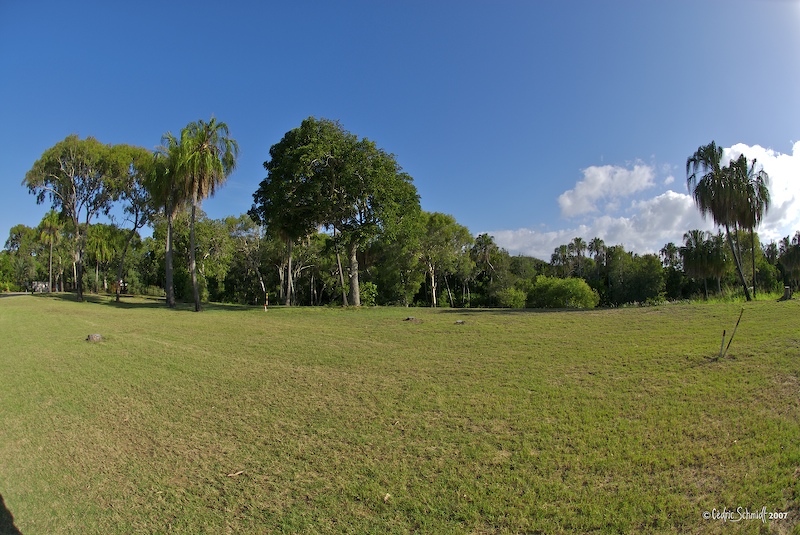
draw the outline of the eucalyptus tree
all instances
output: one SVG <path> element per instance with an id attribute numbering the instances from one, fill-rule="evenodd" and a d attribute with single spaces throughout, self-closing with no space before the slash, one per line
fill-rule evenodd
<path id="1" fill-rule="evenodd" d="M 473 239 L 467 228 L 457 223 L 453 216 L 436 212 L 432 213 L 423 213 L 425 220 L 425 230 L 420 243 L 421 249 L 420 257 L 429 277 L 431 293 L 431 306 L 436 307 L 438 303 L 437 281 L 443 275 L 457 270 L 459 266 L 465 259 L 469 259 L 469 248 L 473 243 Z"/>
<path id="2" fill-rule="evenodd" d="M 23 183 L 36 198 L 37 205 L 49 200 L 53 210 L 59 211 L 71 223 L 74 235 L 73 251 L 76 276 L 77 300 L 83 301 L 83 257 L 86 245 L 85 229 L 89 226 L 94 218 L 102 214 L 108 215 L 112 202 L 119 196 L 119 179 L 127 173 L 127 168 L 115 154 L 115 148 L 101 143 L 91 136 L 82 140 L 76 135 L 71 135 L 45 151 L 26 174 Z"/>
<path id="3" fill-rule="evenodd" d="M 201 120 L 188 124 L 181 132 L 179 143 L 171 157 L 176 157 L 173 168 L 179 182 L 183 187 L 184 197 L 191 201 L 189 267 L 192 283 L 195 311 L 201 311 L 195 247 L 195 222 L 196 212 L 203 199 L 214 195 L 217 188 L 221 186 L 235 168 L 239 150 L 238 144 L 230 135 L 228 125 L 213 118 L 208 122 Z"/>
<path id="4" fill-rule="evenodd" d="M 730 167 L 722 167 L 723 150 L 713 140 L 710 144 L 699 147 L 697 151 L 687 159 L 686 167 L 687 179 L 687 186 L 704 218 L 710 214 L 715 224 L 725 227 L 727 240 L 731 250 L 737 273 L 747 301 L 752 300 L 742 268 L 741 259 L 734 244 L 731 229 L 736 229 L 743 220 L 743 207 L 746 203 L 747 195 L 746 186 L 739 173 Z"/>
<path id="5" fill-rule="evenodd" d="M 262 304 L 266 304 L 268 300 L 268 291 L 262 269 L 262 261 L 264 245 L 264 234 L 261 226 L 256 223 L 247 215 L 242 215 L 237 218 L 229 217 L 225 219 L 235 250 L 235 258 L 241 266 L 245 280 L 250 275 L 255 275 L 260 288 L 260 294 L 264 299 Z M 244 296 L 250 295 L 251 288 L 240 288 L 238 294 Z M 258 294 L 256 294 L 256 303 L 258 303 Z M 247 302 L 246 297 L 243 302 Z"/>
<path id="6" fill-rule="evenodd" d="M 120 199 L 123 204 L 123 211 L 125 218 L 132 226 L 126 236 L 123 247 L 119 257 L 115 300 L 119 303 L 124 270 L 125 260 L 131 243 L 139 229 L 150 223 L 156 210 L 153 198 L 147 187 L 147 182 L 155 162 L 153 153 L 144 148 L 132 146 L 120 146 L 119 153 L 124 160 L 122 164 L 128 163 L 128 172 L 122 178 L 120 182 Z"/>

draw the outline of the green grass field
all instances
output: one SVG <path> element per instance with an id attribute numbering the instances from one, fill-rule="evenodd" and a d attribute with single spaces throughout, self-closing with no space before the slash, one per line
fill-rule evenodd
<path id="1" fill-rule="evenodd" d="M 24 535 L 78 533 L 800 533 L 800 301 L 684 305 L 573 312 L 419 309 L 254 308 L 212 305 L 202 313 L 166 309 L 157 301 L 129 298 L 121 306 L 101 297 L 79 304 L 64 296 L 0 297 L 0 486 L 7 532 L 12 524 Z M 730 334 L 743 306 L 743 317 L 726 359 L 715 362 L 724 328 Z M 739 519 L 736 508 L 787 514 L 785 519 Z M 90 332 L 104 335 L 100 344 L 84 341 Z M 730 518 L 703 519 L 705 511 Z"/>

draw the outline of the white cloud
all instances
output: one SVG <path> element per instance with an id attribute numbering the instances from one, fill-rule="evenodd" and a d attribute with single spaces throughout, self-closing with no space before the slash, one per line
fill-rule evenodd
<path id="1" fill-rule="evenodd" d="M 554 249 L 560 245 L 570 242 L 574 237 L 579 236 L 588 241 L 595 237 L 602 238 L 607 245 L 623 245 L 626 250 L 641 254 L 655 253 L 665 244 L 671 241 L 680 245 L 684 231 L 697 228 L 713 230 L 713 223 L 703 220 L 690 195 L 675 192 L 670 190 L 651 199 L 632 203 L 632 216 L 620 216 L 604 215 L 594 218 L 591 223 L 572 228 L 554 231 L 540 231 L 525 229 L 492 231 L 487 233 L 495 237 L 496 243 L 513 254 L 523 254 L 532 256 L 548 261 Z"/>
<path id="2" fill-rule="evenodd" d="M 800 230 L 800 142 L 796 142 L 793 147 L 791 155 L 764 148 L 758 145 L 750 146 L 741 143 L 724 150 L 724 158 L 735 158 L 742 153 L 750 160 L 756 159 L 770 177 L 769 186 L 771 201 L 771 206 L 758 230 L 762 242 L 777 241 L 784 236 L 793 235 L 795 231 Z"/>
<path id="3" fill-rule="evenodd" d="M 669 185 L 673 183 L 675 179 L 674 176 L 670 175 L 664 180 L 663 184 L 665 185 Z"/>
<path id="4" fill-rule="evenodd" d="M 584 178 L 577 183 L 574 189 L 568 190 L 559 196 L 558 200 L 563 216 L 570 217 L 599 211 L 595 203 L 600 200 L 611 200 L 612 208 L 615 200 L 645 189 L 653 185 L 654 172 L 652 167 L 638 163 L 632 169 L 616 166 L 592 166 L 582 170 Z"/>
<path id="5" fill-rule="evenodd" d="M 558 230 L 539 230 L 526 229 L 489 231 L 498 244 L 513 254 L 527 254 L 549 262 L 554 249 L 578 236 L 588 240 L 598 236 L 609 245 L 622 244 L 626 250 L 641 254 L 655 253 L 668 242 L 681 243 L 683 234 L 690 229 L 716 230 L 711 219 L 703 220 L 690 194 L 668 190 L 652 198 L 633 202 L 621 214 L 618 206 L 611 212 L 596 216 L 582 225 Z M 770 177 L 771 207 L 758 231 L 763 243 L 779 239 L 800 230 L 800 142 L 794 144 L 792 154 L 784 154 L 758 146 L 739 144 L 725 150 L 725 159 L 743 154 L 761 164 Z M 632 169 L 611 166 L 591 167 L 584 170 L 584 179 L 559 197 L 562 214 L 570 216 L 596 212 L 598 200 L 606 200 L 606 210 L 615 204 L 620 205 L 619 199 L 653 185 L 653 168 L 638 164 Z M 671 174 L 663 181 L 666 186 L 676 179 Z"/>

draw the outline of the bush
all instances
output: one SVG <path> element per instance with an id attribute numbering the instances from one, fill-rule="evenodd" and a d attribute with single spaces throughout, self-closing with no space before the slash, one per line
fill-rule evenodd
<path id="1" fill-rule="evenodd" d="M 563 279 L 539 275 L 537 278 L 532 290 L 528 295 L 527 306 L 537 308 L 595 308 L 599 302 L 599 295 L 583 279 L 577 278 Z"/>
<path id="2" fill-rule="evenodd" d="M 361 306 L 376 306 L 378 291 L 377 287 L 374 283 L 370 282 L 364 282 L 360 284 L 359 290 L 361 302 Z"/>
<path id="3" fill-rule="evenodd" d="M 497 293 L 498 306 L 506 308 L 521 308 L 525 307 L 527 295 L 525 291 L 512 287 L 500 289 Z"/>
<path id="4" fill-rule="evenodd" d="M 17 284 L 13 282 L 0 282 L 0 291 L 5 292 L 18 292 L 22 291 L 22 287 Z"/>

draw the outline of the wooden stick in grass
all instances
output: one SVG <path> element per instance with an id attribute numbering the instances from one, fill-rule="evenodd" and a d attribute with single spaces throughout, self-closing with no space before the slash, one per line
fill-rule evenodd
<path id="1" fill-rule="evenodd" d="M 728 350 L 731 344 L 734 337 L 744 311 L 743 307 L 741 311 L 733 332 L 731 336 L 723 354 L 722 353 L 722 357 L 724 357 Z"/>

